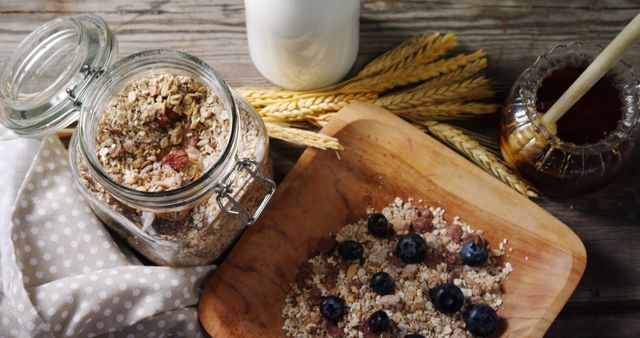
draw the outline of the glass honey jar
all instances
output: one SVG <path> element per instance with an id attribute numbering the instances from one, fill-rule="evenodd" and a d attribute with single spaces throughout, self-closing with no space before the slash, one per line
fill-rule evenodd
<path id="1" fill-rule="evenodd" d="M 535 63 L 520 75 L 511 89 L 504 104 L 501 119 L 500 146 L 503 157 L 526 180 L 536 188 L 548 196 L 565 197 L 578 196 L 596 191 L 604 187 L 620 174 L 631 157 L 637 135 L 638 107 L 639 103 L 638 82 L 632 67 L 621 61 L 579 100 L 557 123 L 554 131 L 542 124 L 541 117 L 602 50 L 600 46 L 578 43 L 557 46 L 538 58 Z"/>

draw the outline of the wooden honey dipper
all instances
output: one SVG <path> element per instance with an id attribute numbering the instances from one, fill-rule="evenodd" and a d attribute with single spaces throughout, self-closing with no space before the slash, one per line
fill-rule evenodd
<path id="1" fill-rule="evenodd" d="M 640 14 L 638 14 L 607 46 L 593 61 L 551 107 L 546 113 L 541 114 L 540 122 L 553 134 L 555 135 L 557 131 L 556 124 L 559 119 L 593 86 L 610 70 L 617 64 L 624 55 L 640 38 Z M 544 141 L 536 136 L 530 124 L 529 126 L 515 132 L 509 136 L 509 143 L 512 149 L 517 149 L 523 152 L 519 155 L 526 157 L 539 153 L 544 147 Z M 535 144 L 528 145 L 532 139 L 535 139 Z"/>

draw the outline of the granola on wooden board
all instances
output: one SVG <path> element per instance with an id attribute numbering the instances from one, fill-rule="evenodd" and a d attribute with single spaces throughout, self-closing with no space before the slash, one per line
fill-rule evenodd
<path id="1" fill-rule="evenodd" d="M 480 333 L 495 329 L 497 319 L 495 311 L 502 304 L 500 280 L 505 279 L 512 269 L 511 265 L 502 261 L 506 242 L 501 242 L 499 250 L 490 250 L 482 237 L 482 231 L 473 229 L 456 217 L 450 222 L 443 220 L 444 210 L 440 208 L 428 208 L 398 198 L 378 214 L 369 209 L 370 219 L 346 225 L 338 233 L 320 241 L 316 255 L 302 265 L 287 297 L 282 312 L 285 333 L 291 337 L 411 337 L 472 337 L 471 331 Z M 485 314 L 494 322 L 487 322 Z"/>

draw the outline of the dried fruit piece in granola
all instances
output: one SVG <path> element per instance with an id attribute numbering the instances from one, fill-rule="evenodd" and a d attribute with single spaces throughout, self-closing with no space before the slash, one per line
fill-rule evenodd
<path id="1" fill-rule="evenodd" d="M 187 167 L 189 163 L 188 156 L 184 150 L 174 150 L 165 155 L 162 159 L 162 163 L 168 165 L 173 169 L 177 171 L 181 171 Z"/>

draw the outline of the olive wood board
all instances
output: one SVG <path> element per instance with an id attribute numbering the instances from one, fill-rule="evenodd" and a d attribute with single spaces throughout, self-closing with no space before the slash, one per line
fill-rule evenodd
<path id="1" fill-rule="evenodd" d="M 582 241 L 565 225 L 531 201 L 515 192 L 456 153 L 386 110 L 370 104 L 359 103 L 346 106 L 323 128 L 322 133 L 337 137 L 345 149 L 337 152 L 307 149 L 279 187 L 276 194 L 260 220 L 246 231 L 203 290 L 199 306 L 200 322 L 212 337 L 283 337 L 281 311 L 287 294 L 301 264 L 308 259 L 320 239 L 365 216 L 369 205 L 378 210 L 392 202 L 396 196 L 424 201 L 430 206 L 438 206 L 446 209 L 445 220 L 450 221 L 456 215 L 476 229 L 482 229 L 489 244 L 495 247 L 504 239 L 508 239 L 508 246 L 515 249 L 504 258 L 512 264 L 513 270 L 502 283 L 504 304 L 497 310 L 501 321 L 496 337 L 542 337 L 577 286 L 586 266 L 586 253 Z"/>

